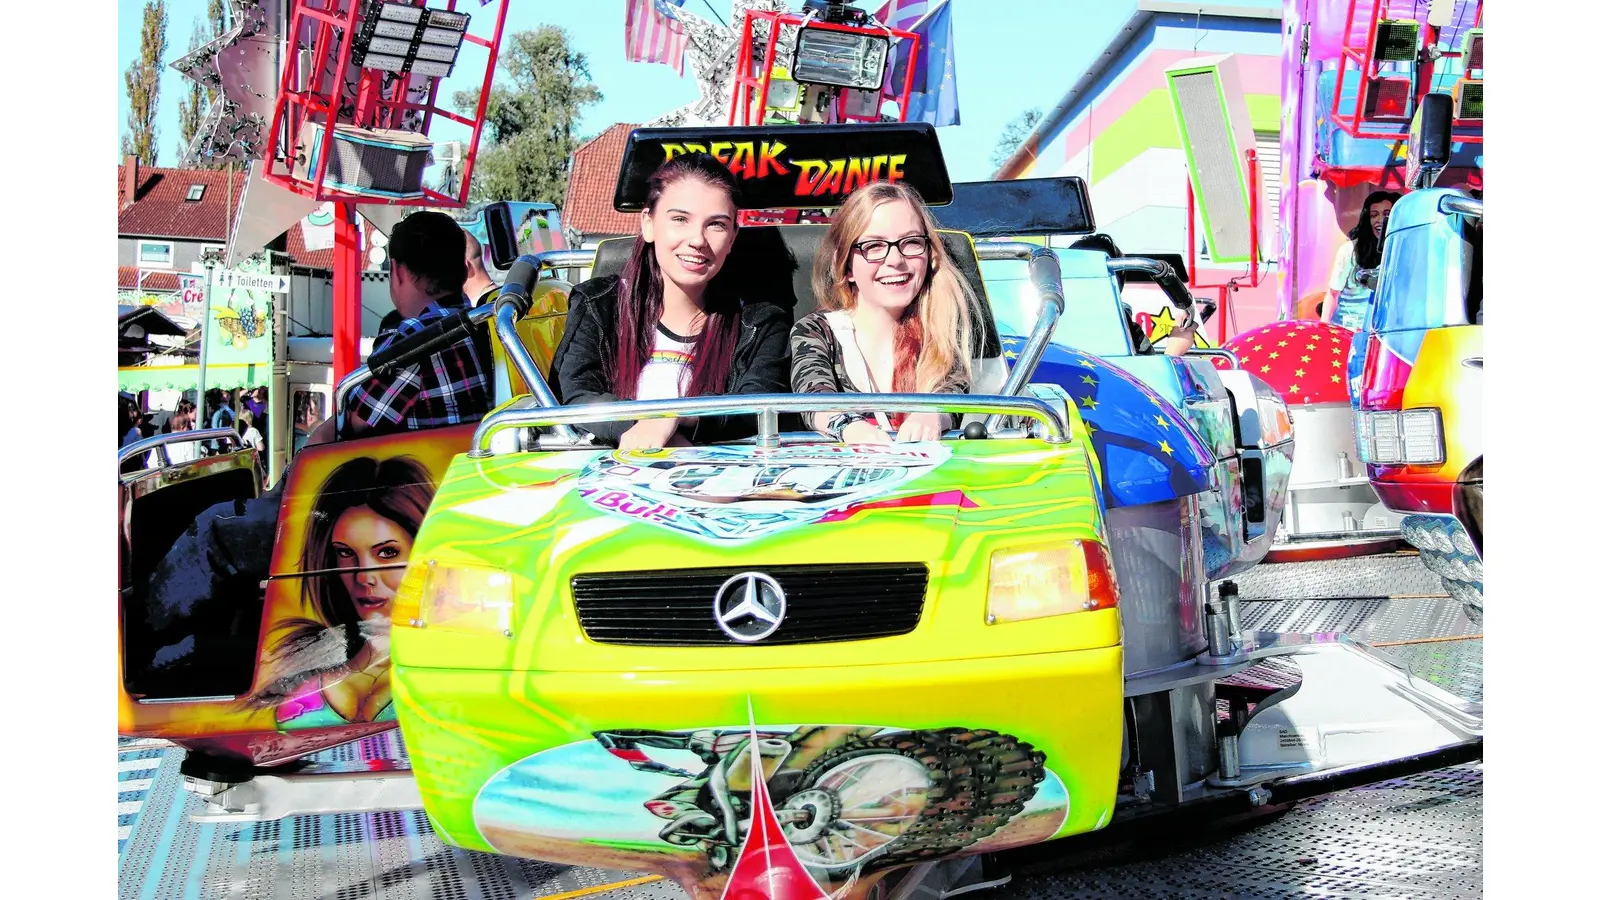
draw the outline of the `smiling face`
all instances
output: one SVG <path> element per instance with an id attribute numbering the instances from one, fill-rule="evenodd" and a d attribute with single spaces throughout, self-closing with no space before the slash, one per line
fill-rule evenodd
<path id="1" fill-rule="evenodd" d="M 403 569 L 397 566 L 408 560 L 414 538 L 401 525 L 380 515 L 367 506 L 358 506 L 345 511 L 334 525 L 331 544 L 337 568 L 359 570 L 340 575 L 340 579 L 355 605 L 358 615 L 363 619 L 387 614 L 403 575 Z M 372 570 L 382 566 L 396 566 L 393 568 Z"/>
<path id="2" fill-rule="evenodd" d="M 682 177 L 665 187 L 654 208 L 645 212 L 642 219 L 642 237 L 652 244 L 655 257 L 663 276 L 691 296 L 698 297 L 723 265 L 733 244 L 736 209 L 727 191 L 694 177 Z"/>
<path id="3" fill-rule="evenodd" d="M 909 202 L 897 199 L 880 203 L 874 210 L 862 234 L 856 238 L 850 256 L 847 278 L 854 285 L 858 303 L 882 308 L 898 318 L 917 297 L 928 277 L 933 250 L 924 240 L 921 255 L 906 256 L 904 246 L 888 249 L 886 257 L 875 262 L 868 259 L 861 245 L 874 241 L 900 241 L 906 238 L 926 237 L 923 220 Z"/>
<path id="4" fill-rule="evenodd" d="M 1393 205 L 1391 201 L 1383 200 L 1372 204 L 1368 213 L 1369 223 L 1375 235 L 1382 240 Z"/>

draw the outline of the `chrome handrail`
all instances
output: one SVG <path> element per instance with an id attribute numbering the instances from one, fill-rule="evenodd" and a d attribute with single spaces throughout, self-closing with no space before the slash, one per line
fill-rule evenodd
<path id="1" fill-rule="evenodd" d="M 718 395 L 688 398 L 584 404 L 551 408 L 538 406 L 533 396 L 524 397 L 482 419 L 474 434 L 471 458 L 492 457 L 491 442 L 496 433 L 509 429 L 609 421 L 629 421 L 697 416 L 753 414 L 758 420 L 757 446 L 772 447 L 778 446 L 777 413 L 808 413 L 840 410 L 957 413 L 977 413 L 1024 416 L 1041 421 L 1047 432 L 1044 439 L 1051 444 L 1069 441 L 1068 425 L 1050 405 L 1035 398 L 981 395 L 887 393 L 822 394 L 774 394 Z"/>
<path id="2" fill-rule="evenodd" d="M 118 466 L 130 459 L 156 450 L 163 467 L 172 464 L 165 447 L 175 444 L 202 441 L 227 440 L 242 447 L 242 441 L 238 433 L 232 428 L 219 428 L 171 432 L 142 439 L 119 449 Z"/>
<path id="3" fill-rule="evenodd" d="M 1483 212 L 1483 204 L 1481 199 L 1453 194 L 1448 194 L 1440 198 L 1439 211 L 1446 214 L 1459 214 L 1480 219 L 1481 220 Z"/>
<path id="4" fill-rule="evenodd" d="M 1202 348 L 1196 347 L 1188 350 L 1184 355 L 1207 356 L 1214 356 L 1221 357 L 1229 361 L 1235 370 L 1241 369 L 1241 364 L 1237 354 L 1224 348 Z"/>
<path id="5" fill-rule="evenodd" d="M 560 405 L 525 345 L 515 324 L 527 310 L 527 300 L 537 285 L 539 274 L 546 268 L 592 267 L 597 251 L 589 250 L 552 250 L 519 259 L 507 276 L 507 282 L 495 304 L 494 328 L 512 366 L 516 369 L 539 406 L 552 408 Z M 523 258 L 535 263 L 531 283 L 512 282 L 510 273 L 520 271 Z M 562 424 L 555 428 L 557 436 L 566 442 L 576 443 L 579 437 L 568 425 Z M 519 294 L 526 301 L 519 305 L 513 301 Z"/>
<path id="6" fill-rule="evenodd" d="M 1031 258 L 1032 252 L 1041 245 L 1018 241 L 979 241 L 974 244 L 978 260 L 1020 260 L 1025 261 Z"/>

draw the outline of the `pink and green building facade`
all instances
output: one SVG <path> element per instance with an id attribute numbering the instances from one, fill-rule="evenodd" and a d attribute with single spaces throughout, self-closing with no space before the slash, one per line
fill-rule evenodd
<path id="1" fill-rule="evenodd" d="M 1187 245 L 1187 163 L 1165 71 L 1188 60 L 1230 55 L 1237 71 L 1261 166 L 1261 247 L 1264 260 L 1276 260 L 1278 198 L 1281 192 L 1278 158 L 1283 55 L 1283 0 L 1235 0 L 1223 4 L 1155 0 L 1128 1 L 1129 17 L 1107 46 L 1075 80 L 1026 141 L 992 176 L 997 179 L 1080 176 L 1089 183 L 1098 229 L 1112 236 L 1125 252 L 1184 252 Z M 1244 287 L 1233 294 L 1229 335 L 1279 318 L 1275 267 L 1257 288 Z M 1245 265 L 1211 265 L 1201 232 L 1194 282 L 1209 285 L 1245 275 Z"/>

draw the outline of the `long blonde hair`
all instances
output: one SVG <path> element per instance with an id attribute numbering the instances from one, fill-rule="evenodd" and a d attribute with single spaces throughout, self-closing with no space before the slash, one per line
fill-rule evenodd
<path id="1" fill-rule="evenodd" d="M 855 191 L 837 211 L 815 257 L 812 276 L 813 291 L 822 310 L 853 310 L 859 298 L 847 278 L 854 245 L 866 229 L 875 210 L 884 203 L 903 200 L 914 209 L 930 242 L 929 269 L 915 298 L 903 314 L 896 334 L 894 391 L 932 393 L 952 375 L 960 375 L 970 383 L 974 328 L 982 326 L 971 318 L 977 295 L 946 252 L 935 224 L 918 192 L 907 184 L 878 181 Z"/>

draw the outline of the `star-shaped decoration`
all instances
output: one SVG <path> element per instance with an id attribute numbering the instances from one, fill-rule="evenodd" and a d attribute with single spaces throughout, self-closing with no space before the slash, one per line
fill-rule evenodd
<path id="1" fill-rule="evenodd" d="M 1301 362 L 1307 362 L 1307 363 L 1311 361 L 1311 357 L 1308 355 L 1303 355 L 1300 359 Z"/>
<path id="2" fill-rule="evenodd" d="M 1017 359 L 1019 355 L 1016 351 L 1006 350 L 1003 355 L 1005 359 L 1012 360 Z"/>
<path id="3" fill-rule="evenodd" d="M 1174 454 L 1174 451 L 1167 441 L 1163 440 L 1159 443 L 1159 447 L 1162 452 L 1170 456 Z"/>
<path id="4" fill-rule="evenodd" d="M 1299 330 L 1295 329 L 1288 332 L 1288 337 L 1294 337 L 1299 334 Z"/>
<path id="5" fill-rule="evenodd" d="M 1318 345 L 1313 344 L 1309 344 L 1305 346 L 1305 350 L 1309 352 L 1315 352 L 1319 349 Z"/>
<path id="6" fill-rule="evenodd" d="M 1093 386 L 1099 384 L 1092 375 L 1083 375 L 1081 378 L 1082 383 Z"/>
<path id="7" fill-rule="evenodd" d="M 1275 351 L 1269 353 L 1268 359 L 1275 359 L 1279 358 L 1279 353 Z"/>
<path id="8" fill-rule="evenodd" d="M 1304 377 L 1306 373 L 1304 369 L 1295 369 L 1295 378 Z"/>
<path id="9" fill-rule="evenodd" d="M 1314 341 L 1320 341 L 1322 336 L 1320 333 L 1313 333 L 1310 338 Z"/>
<path id="10" fill-rule="evenodd" d="M 1337 355 L 1342 354 L 1342 347 L 1335 346 L 1331 348 L 1332 354 Z"/>
<path id="11" fill-rule="evenodd" d="M 1298 394 L 1300 391 L 1298 384 L 1292 384 L 1289 389 L 1290 394 Z"/>
<path id="12" fill-rule="evenodd" d="M 1001 339 L 1004 347 L 1010 347 L 1021 345 L 1021 339 L 1012 337 L 1006 337 Z"/>
<path id="13" fill-rule="evenodd" d="M 1249 363 L 1250 357 L 1246 355 L 1241 357 L 1241 363 Z"/>
<path id="14" fill-rule="evenodd" d="M 1260 368 L 1262 373 L 1267 373 L 1271 371 L 1270 365 L 1264 365 Z"/>
<path id="15" fill-rule="evenodd" d="M 1083 421 L 1087 432 L 1092 435 L 1098 430 L 1089 420 L 1085 419 Z"/>
<path id="16" fill-rule="evenodd" d="M 1283 347 L 1288 347 L 1288 341 L 1279 341 L 1276 346 Z"/>
<path id="17" fill-rule="evenodd" d="M 1160 415 L 1156 415 L 1154 419 L 1157 424 L 1164 429 L 1170 428 L 1171 426 L 1164 416 Z"/>
<path id="18" fill-rule="evenodd" d="M 1340 383 L 1342 380 L 1341 376 L 1337 374 L 1331 375 L 1331 383 Z"/>
<path id="19" fill-rule="evenodd" d="M 1078 361 L 1082 366 L 1091 370 L 1097 368 L 1095 364 L 1090 360 L 1086 358 L 1080 357 Z"/>
<path id="20" fill-rule="evenodd" d="M 1087 396 L 1080 398 L 1079 405 L 1083 408 L 1091 411 L 1097 408 L 1099 402 L 1092 396 Z"/>

